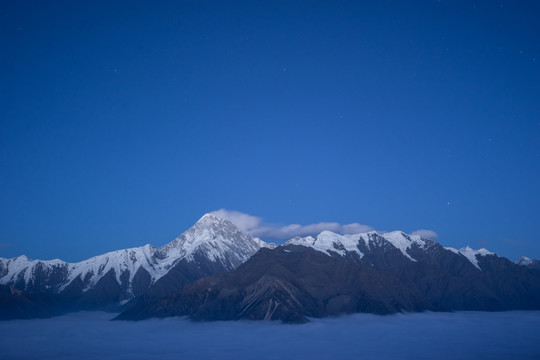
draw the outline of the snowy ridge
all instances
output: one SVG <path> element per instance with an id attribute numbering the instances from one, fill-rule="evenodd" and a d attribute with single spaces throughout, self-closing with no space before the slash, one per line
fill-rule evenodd
<path id="1" fill-rule="evenodd" d="M 284 244 L 298 245 L 311 247 L 328 255 L 332 252 L 339 254 L 341 256 L 345 256 L 347 252 L 355 252 L 362 258 L 364 255 L 360 250 L 358 246 L 361 242 L 369 249 L 375 246 L 377 241 L 382 239 L 398 249 L 411 261 L 417 261 L 409 255 L 407 251 L 414 244 L 422 247 L 426 247 L 426 241 L 417 235 L 408 235 L 400 231 L 396 231 L 387 233 L 379 234 L 374 231 L 363 233 L 348 235 L 341 235 L 328 231 L 323 231 L 314 238 L 310 236 L 306 237 L 297 237 L 289 240 Z"/>
<path id="2" fill-rule="evenodd" d="M 274 243 L 268 243 L 264 241 L 259 238 L 253 238 L 254 241 L 258 244 L 259 248 L 264 248 L 273 249 L 277 247 L 278 245 Z"/>
<path id="3" fill-rule="evenodd" d="M 45 261 L 29 259 L 27 256 L 23 255 L 18 257 L 9 259 L 5 258 L 0 258 L 0 284 L 8 284 L 13 282 L 18 279 L 22 280 L 26 284 L 30 283 L 37 269 L 44 268 L 56 269 L 60 271 L 67 269 L 69 264 L 61 260 L 57 259 Z"/>
<path id="4" fill-rule="evenodd" d="M 328 231 L 323 231 L 315 238 L 310 236 L 306 237 L 298 237 L 291 239 L 284 244 L 298 245 L 311 247 L 318 251 L 320 251 L 330 256 L 330 251 L 337 253 L 341 256 L 345 256 L 347 252 L 356 252 L 361 258 L 364 254 L 358 249 L 358 241 L 350 237 L 341 235 Z"/>
<path id="5" fill-rule="evenodd" d="M 88 259 L 81 262 L 69 265 L 69 276 L 68 280 L 60 289 L 60 291 L 65 289 L 72 281 L 78 278 L 83 279 L 89 279 L 84 290 L 94 287 L 99 279 L 113 269 L 118 283 L 122 285 L 127 281 L 127 286 L 131 291 L 131 284 L 135 275 L 140 268 L 145 269 L 150 275 L 153 283 L 167 272 L 167 263 L 153 257 L 157 249 L 148 244 L 142 247 L 120 250 L 111 252 Z M 122 279 L 123 274 L 128 274 L 127 279 Z"/>
<path id="6" fill-rule="evenodd" d="M 454 248 L 449 247 L 445 247 L 445 249 L 453 252 L 456 254 L 460 254 L 466 257 L 477 269 L 482 270 L 479 265 L 478 262 L 477 256 L 497 255 L 493 253 L 484 248 L 478 249 L 480 250 L 474 250 L 468 246 L 466 247 L 458 250 Z"/>
<path id="7" fill-rule="evenodd" d="M 3 270 L 0 274 L 0 284 L 6 284 L 15 283 L 23 280 L 25 287 L 29 285 L 35 276 L 39 276 L 39 272 L 44 271 L 48 274 L 52 274 L 55 270 L 66 274 L 63 279 L 48 287 L 56 286 L 58 291 L 62 291 L 73 281 L 78 278 L 85 281 L 85 290 L 92 287 L 109 271 L 114 270 L 117 282 L 121 285 L 127 281 L 128 288 L 139 267 L 143 268 L 151 274 L 153 282 L 166 273 L 165 269 L 152 257 L 156 249 L 148 245 L 141 247 L 114 251 L 76 263 L 69 263 L 58 259 L 45 261 L 41 260 L 31 260 L 25 256 L 9 259 L 0 258 Z M 128 277 L 122 281 L 121 276 L 127 273 Z"/>
<path id="8" fill-rule="evenodd" d="M 315 245 L 316 240 L 313 236 L 301 237 L 297 236 L 297 237 L 291 239 L 286 242 L 285 245 L 290 245 L 288 244 L 295 245 L 307 246 L 311 247 Z"/>
<path id="9" fill-rule="evenodd" d="M 261 247 L 272 247 L 263 241 L 242 233 L 230 221 L 206 214 L 191 228 L 170 243 L 158 248 L 148 245 L 140 247 L 114 251 L 76 263 L 69 263 L 58 259 L 45 261 L 39 260 L 32 260 L 23 255 L 19 257 L 11 259 L 0 258 L 0 284 L 22 284 L 26 288 L 38 277 L 47 277 L 45 288 L 57 292 L 61 292 L 75 280 L 80 279 L 84 284 L 84 291 L 91 289 L 103 276 L 112 270 L 118 283 L 131 294 L 132 281 L 137 273 L 141 268 L 147 271 L 150 275 L 152 284 L 162 277 L 179 261 L 183 259 L 189 262 L 195 261 L 196 256 L 205 258 L 213 262 L 221 262 L 226 268 L 233 269 L 245 261 Z"/>
<path id="10" fill-rule="evenodd" d="M 398 249 L 406 257 L 411 261 L 418 262 L 408 253 L 413 245 L 417 246 L 422 249 L 426 249 L 432 240 L 425 239 L 418 235 L 409 235 L 401 231 L 396 231 L 384 233 L 378 233 L 374 231 L 350 235 L 341 235 L 328 231 L 324 231 L 315 237 L 310 236 L 304 237 L 296 237 L 287 241 L 284 245 L 299 245 L 309 247 L 329 255 L 333 252 L 341 256 L 345 256 L 349 252 L 355 252 L 362 258 L 364 255 L 359 248 L 359 244 L 363 243 L 368 249 L 387 243 Z M 495 254 L 485 249 L 474 250 L 468 246 L 459 250 L 453 248 L 447 247 L 445 249 L 466 257 L 477 269 L 482 270 L 479 266 L 477 256 L 486 256 Z M 521 260 L 526 266 L 527 260 Z"/>

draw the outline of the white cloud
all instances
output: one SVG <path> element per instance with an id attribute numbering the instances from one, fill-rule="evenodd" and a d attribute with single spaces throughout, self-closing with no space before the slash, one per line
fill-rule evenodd
<path id="1" fill-rule="evenodd" d="M 262 222 L 262 218 L 254 216 L 237 211 L 222 209 L 210 212 L 211 214 L 223 219 L 227 219 L 237 226 L 240 231 L 250 233 L 255 229 L 259 228 Z"/>
<path id="2" fill-rule="evenodd" d="M 246 232 L 257 237 L 272 239 L 289 239 L 298 236 L 316 235 L 326 230 L 341 234 L 350 234 L 373 231 L 372 227 L 358 223 L 342 224 L 335 222 L 323 222 L 305 225 L 295 224 L 281 225 L 265 223 L 262 218 L 243 213 L 238 211 L 223 209 L 219 209 L 210 213 L 214 215 L 228 220 L 235 224 L 241 231 Z"/>
<path id="3" fill-rule="evenodd" d="M 435 231 L 426 229 L 420 229 L 411 233 L 411 235 L 418 235 L 424 238 L 435 240 L 438 238 L 438 234 Z"/>

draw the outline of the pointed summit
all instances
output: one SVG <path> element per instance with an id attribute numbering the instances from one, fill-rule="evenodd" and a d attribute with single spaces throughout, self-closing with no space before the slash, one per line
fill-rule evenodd
<path id="1" fill-rule="evenodd" d="M 261 241 L 241 232 L 233 223 L 228 220 L 220 218 L 212 214 L 207 213 L 200 218 L 195 224 L 172 242 L 162 247 L 161 250 L 169 257 L 183 259 L 190 261 L 201 256 L 213 262 L 219 262 L 223 264 L 228 268 L 233 269 L 245 261 L 261 247 Z"/>
<path id="2" fill-rule="evenodd" d="M 196 224 L 199 223 L 213 223 L 218 222 L 224 220 L 224 219 L 218 217 L 210 213 L 206 213 L 198 220 Z"/>
<path id="3" fill-rule="evenodd" d="M 207 239 L 216 239 L 217 237 L 228 238 L 234 237 L 235 238 L 251 238 L 251 236 L 243 233 L 229 220 L 221 218 L 209 213 L 207 213 L 200 218 L 193 226 L 181 235 L 181 237 L 186 235 L 186 240 Z"/>

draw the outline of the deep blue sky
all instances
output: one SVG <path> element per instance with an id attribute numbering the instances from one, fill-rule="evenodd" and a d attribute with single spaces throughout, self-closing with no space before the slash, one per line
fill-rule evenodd
<path id="1" fill-rule="evenodd" d="M 309 224 L 324 221 L 365 224 L 380 230 L 435 230 L 442 245 L 485 247 L 513 260 L 522 254 L 540 259 L 540 4 L 536 1 L 407 1 L 157 2 L 52 2 L 2 1 L 0 9 L 0 256 L 9 257 L 25 254 L 34 258 L 57 258 L 74 262 L 107 251 L 146 244 L 163 245 L 188 228 L 204 213 L 221 208 L 245 212 L 276 224 Z"/>

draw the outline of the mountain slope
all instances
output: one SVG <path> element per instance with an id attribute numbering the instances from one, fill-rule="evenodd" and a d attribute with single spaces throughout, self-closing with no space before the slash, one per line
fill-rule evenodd
<path id="1" fill-rule="evenodd" d="M 263 249 L 235 271 L 201 279 L 185 287 L 180 291 L 155 302 L 141 304 L 119 315 L 118 320 L 135 320 L 150 317 L 163 317 L 179 315 L 187 315 L 196 320 L 228 320 L 247 319 L 282 320 L 286 322 L 305 322 L 307 317 L 319 317 L 346 312 L 370 312 L 383 314 L 401 311 L 417 311 L 428 308 L 435 311 L 430 305 L 420 300 L 420 294 L 402 285 L 392 277 L 376 271 L 365 265 L 335 256 L 327 256 L 312 249 L 289 245 L 279 247 L 273 250 Z"/>

